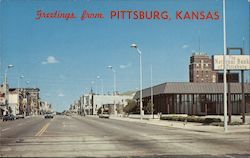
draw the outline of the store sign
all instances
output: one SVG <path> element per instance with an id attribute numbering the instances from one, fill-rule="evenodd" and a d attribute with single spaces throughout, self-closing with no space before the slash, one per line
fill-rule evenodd
<path id="1" fill-rule="evenodd" d="M 226 69 L 229 70 L 250 70 L 250 55 L 226 55 Z M 213 58 L 213 66 L 214 70 L 223 70 L 224 68 L 223 55 L 214 55 Z"/>

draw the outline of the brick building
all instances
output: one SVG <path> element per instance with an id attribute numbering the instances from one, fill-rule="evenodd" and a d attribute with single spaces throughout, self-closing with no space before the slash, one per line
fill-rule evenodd
<path id="1" fill-rule="evenodd" d="M 189 74 L 189 80 L 190 82 L 199 83 L 205 82 L 206 83 L 215 83 L 217 80 L 217 72 L 212 70 L 212 60 L 208 55 L 199 53 L 200 54 L 195 53 L 190 57 Z"/>

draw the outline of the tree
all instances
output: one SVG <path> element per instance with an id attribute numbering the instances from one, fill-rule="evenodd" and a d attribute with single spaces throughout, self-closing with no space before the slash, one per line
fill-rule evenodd
<path id="1" fill-rule="evenodd" d="M 147 114 L 151 114 L 152 112 L 152 104 L 150 100 L 148 103 L 147 101 L 147 104 L 144 108 L 145 113 Z M 154 112 L 154 109 L 153 110 Z"/>
<path id="2" fill-rule="evenodd" d="M 127 104 L 128 103 L 124 108 L 123 111 L 128 114 L 135 112 L 136 112 L 137 108 L 137 105 L 135 100 L 127 100 Z"/>
<path id="3" fill-rule="evenodd" d="M 120 114 L 122 113 L 124 108 L 123 105 L 119 104 L 117 104 L 116 107 L 117 113 Z"/>

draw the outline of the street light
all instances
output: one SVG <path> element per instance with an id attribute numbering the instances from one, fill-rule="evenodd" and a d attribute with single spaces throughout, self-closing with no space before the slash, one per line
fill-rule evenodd
<path id="1" fill-rule="evenodd" d="M 8 66 L 5 70 L 5 84 L 7 84 L 7 76 L 8 70 L 14 67 L 11 63 L 9 66 L 8 64 Z"/>
<path id="2" fill-rule="evenodd" d="M 98 77 L 96 78 L 101 80 L 101 94 L 103 95 L 104 94 L 103 89 L 103 80 L 100 76 L 96 76 Z"/>
<path id="3" fill-rule="evenodd" d="M 114 98 L 114 111 L 115 115 L 117 115 L 116 106 L 116 98 L 115 100 L 116 96 L 116 73 L 115 69 L 111 66 L 109 65 L 107 68 L 111 69 L 114 75 L 114 94 L 113 92 Z"/>
<path id="4" fill-rule="evenodd" d="M 131 44 L 130 48 L 131 46 L 131 48 L 135 48 L 137 51 L 139 55 L 140 61 L 140 118 L 142 121 L 142 54 L 140 50 L 139 49 L 136 44 Z"/>
<path id="5" fill-rule="evenodd" d="M 5 90 L 5 101 L 6 109 L 9 110 L 8 103 L 8 99 L 7 92 L 8 94 L 7 87 L 8 89 L 7 84 L 7 76 L 8 70 L 14 67 L 14 66 L 10 64 L 11 65 L 7 65 L 9 66 L 5 69 L 5 79 L 4 83 L 5 87 L 4 86 Z"/>
<path id="6" fill-rule="evenodd" d="M 227 72 L 226 67 L 226 55 L 227 51 L 226 44 L 226 12 L 225 8 L 226 4 L 225 0 L 223 0 L 223 44 L 224 48 L 223 59 L 223 77 L 224 93 L 224 132 L 227 132 L 227 83 L 226 70 Z"/>
<path id="7" fill-rule="evenodd" d="M 91 81 L 91 93 L 93 93 L 93 91 L 94 87 L 93 87 L 95 83 L 94 81 Z"/>
<path id="8" fill-rule="evenodd" d="M 25 77 L 23 76 L 25 75 L 22 75 L 18 76 L 18 106 L 20 110 L 20 104 L 19 106 L 20 103 L 20 99 L 19 101 L 20 97 L 19 94 L 20 96 L 20 91 L 19 80 Z M 19 112 L 20 114 L 20 111 Z"/>

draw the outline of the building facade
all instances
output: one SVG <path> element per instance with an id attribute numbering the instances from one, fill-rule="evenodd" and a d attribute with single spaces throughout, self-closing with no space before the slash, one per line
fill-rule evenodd
<path id="1" fill-rule="evenodd" d="M 111 95 L 102 95 L 91 93 L 87 94 L 83 94 L 85 95 L 81 96 L 79 101 L 80 107 L 79 106 L 75 107 L 74 105 L 71 105 L 71 109 L 74 111 L 76 109 L 81 110 L 79 111 L 83 112 L 88 115 L 97 115 L 98 111 L 98 109 L 104 106 L 106 107 L 108 106 L 111 110 L 111 114 L 115 114 L 114 107 L 114 103 L 116 106 L 116 110 L 118 114 L 120 114 L 122 113 L 122 109 L 127 105 L 127 100 L 129 99 L 133 99 L 135 93 L 133 93 L 126 95 L 115 95 L 117 96 Z"/>
<path id="2" fill-rule="evenodd" d="M 190 57 L 189 72 L 189 80 L 190 82 L 199 83 L 204 83 L 202 82 L 209 83 L 215 83 L 217 80 L 217 72 L 215 71 L 213 71 L 212 60 L 208 55 L 199 53 L 195 53 Z"/>
<path id="3" fill-rule="evenodd" d="M 173 114 L 203 115 L 222 115 L 224 111 L 223 89 L 223 83 L 191 83 L 185 82 L 187 83 L 164 83 L 153 87 L 153 91 L 154 113 Z M 241 83 L 231 83 L 231 97 L 230 103 L 228 108 L 231 114 L 235 114 L 237 115 L 242 113 L 242 104 Z M 245 94 L 245 100 L 244 111 L 248 113 L 250 112 L 250 84 L 244 84 Z M 145 107 L 151 99 L 151 88 L 143 89 L 143 107 Z M 134 97 L 139 103 L 139 90 Z"/>

